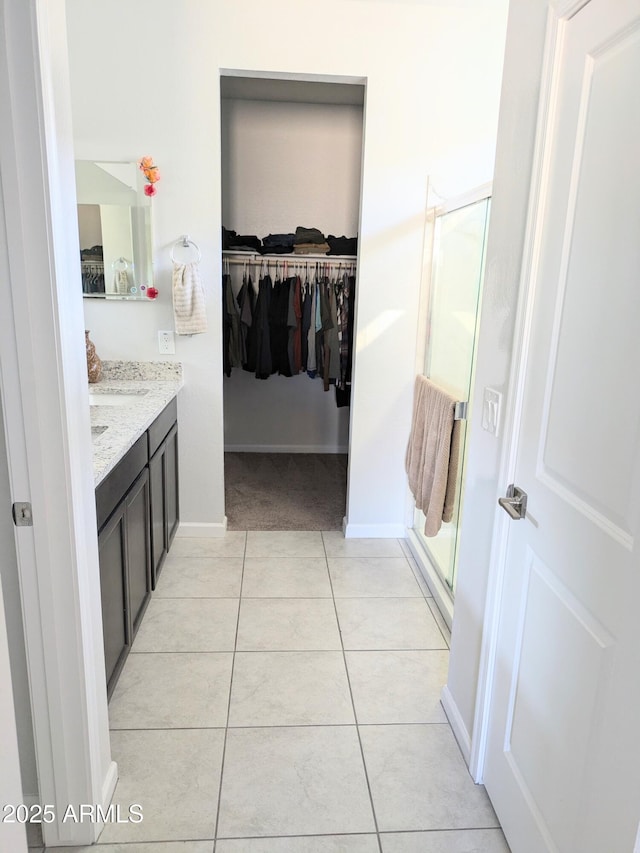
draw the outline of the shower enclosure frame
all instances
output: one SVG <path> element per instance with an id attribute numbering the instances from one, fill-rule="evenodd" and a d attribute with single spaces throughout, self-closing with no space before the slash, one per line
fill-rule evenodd
<path id="1" fill-rule="evenodd" d="M 487 233 L 490 215 L 492 183 L 487 183 L 428 211 L 425 238 L 425 270 L 421 298 L 419 326 L 419 341 L 416 364 L 417 373 L 430 376 L 430 348 L 433 338 L 431 334 L 435 311 L 434 301 L 437 296 L 438 276 L 444 266 L 442 258 L 438 256 L 438 241 L 445 216 L 485 203 L 484 216 L 480 231 L 477 280 L 473 284 L 478 287 L 472 333 L 471 358 L 463 383 L 466 394 L 460 395 L 461 388 L 447 387 L 468 402 L 466 421 L 470 417 L 472 406 L 471 394 L 475 369 L 479 322 L 481 310 Z M 461 528 L 459 522 L 464 493 L 464 483 L 467 443 L 466 422 L 463 428 L 455 516 L 450 525 L 444 525 L 437 537 L 428 540 L 420 528 L 420 515 L 411 496 L 407 516 L 407 543 L 449 629 L 453 618 L 455 583 Z M 444 554 L 438 555 L 438 550 L 447 536 L 453 539 L 449 547 L 447 568 L 442 565 Z M 435 382 L 441 377 L 434 376 Z"/>

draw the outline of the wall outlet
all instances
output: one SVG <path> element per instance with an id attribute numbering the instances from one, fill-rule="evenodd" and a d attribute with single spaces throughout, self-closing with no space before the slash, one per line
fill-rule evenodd
<path id="1" fill-rule="evenodd" d="M 170 331 L 158 331 L 158 346 L 160 354 L 175 354 L 175 345 L 174 332 L 169 330 Z"/>
<path id="2" fill-rule="evenodd" d="M 483 398 L 482 423 L 483 429 L 497 437 L 500 423 L 502 397 L 501 393 L 485 386 Z"/>

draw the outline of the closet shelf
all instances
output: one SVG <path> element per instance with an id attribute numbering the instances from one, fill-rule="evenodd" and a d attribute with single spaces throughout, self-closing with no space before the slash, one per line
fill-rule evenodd
<path id="1" fill-rule="evenodd" d="M 275 261 L 302 264 L 312 261 L 314 262 L 319 261 L 332 264 L 339 263 L 355 263 L 357 260 L 357 255 L 302 254 L 288 253 L 262 254 L 258 252 L 223 250 L 222 255 L 224 259 L 232 263 L 247 263 L 257 264 L 263 261 Z"/>

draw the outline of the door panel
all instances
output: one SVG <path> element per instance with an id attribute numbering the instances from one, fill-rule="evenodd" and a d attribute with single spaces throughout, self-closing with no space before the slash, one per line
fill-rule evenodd
<path id="1" fill-rule="evenodd" d="M 559 28 L 554 73 L 555 98 L 545 136 L 546 159 L 530 285 L 531 333 L 525 357 L 523 408 L 517 437 L 516 484 L 529 494 L 527 518 L 510 524 L 500 618 L 497 659 L 484 780 L 514 853 L 595 853 L 632 851 L 640 814 L 640 768 L 631 748 L 640 715 L 640 635 L 635 607 L 640 595 L 636 540 L 640 524 L 640 399 L 635 390 L 640 361 L 637 339 L 640 322 L 640 168 L 640 111 L 637 87 L 640 76 L 640 0 L 592 0 Z"/>
<path id="2" fill-rule="evenodd" d="M 149 534 L 149 472 L 146 468 L 131 488 L 126 499 L 126 526 L 129 603 L 132 640 L 136 633 L 151 593 L 150 539 Z"/>

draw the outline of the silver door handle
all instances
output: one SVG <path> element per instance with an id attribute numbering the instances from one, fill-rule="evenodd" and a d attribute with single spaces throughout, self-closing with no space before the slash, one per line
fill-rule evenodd
<path id="1" fill-rule="evenodd" d="M 512 519 L 517 520 L 524 519 L 526 515 L 527 499 L 527 495 L 524 491 L 512 484 L 507 489 L 506 497 L 500 498 L 498 500 L 499 505 L 507 512 Z"/>

